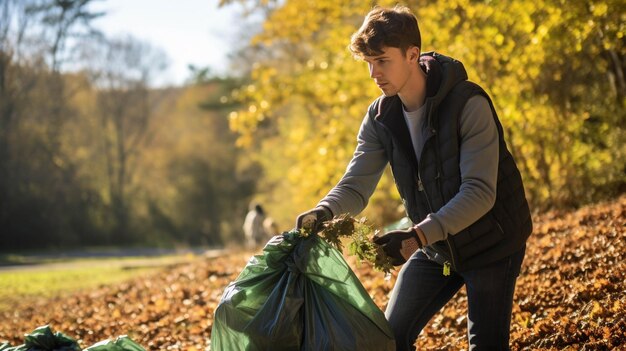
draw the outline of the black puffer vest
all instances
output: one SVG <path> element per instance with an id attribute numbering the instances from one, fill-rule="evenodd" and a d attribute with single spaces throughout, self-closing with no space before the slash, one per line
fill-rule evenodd
<path id="1" fill-rule="evenodd" d="M 504 140 L 503 129 L 489 96 L 481 87 L 467 80 L 467 75 L 462 64 L 456 60 L 434 53 L 424 53 L 420 59 L 420 65 L 428 73 L 425 106 L 426 116 L 423 128 L 424 141 L 419 164 L 415 155 L 409 131 L 402 113 L 402 103 L 398 96 L 380 97 L 370 107 L 369 116 L 373 121 L 379 139 L 384 146 L 391 166 L 395 181 L 409 217 L 415 223 L 419 223 L 430 213 L 436 212 L 453 198 L 459 191 L 461 183 L 460 164 L 460 117 L 466 103 L 472 95 L 483 95 L 489 102 L 499 133 L 499 159 L 496 202 L 492 209 L 470 226 L 455 235 L 448 235 L 447 240 L 433 244 L 427 248 L 448 259 L 455 270 L 462 271 L 478 268 L 506 257 L 521 249 L 532 231 L 532 221 L 520 173 Z"/>

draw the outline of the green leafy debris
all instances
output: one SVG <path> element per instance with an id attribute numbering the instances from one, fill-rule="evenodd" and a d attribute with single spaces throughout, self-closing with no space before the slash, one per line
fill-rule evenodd
<path id="1" fill-rule="evenodd" d="M 349 239 L 348 250 L 348 254 L 356 257 L 359 262 L 367 262 L 371 264 L 373 268 L 388 275 L 394 267 L 391 263 L 391 259 L 385 254 L 381 247 L 372 241 L 373 236 L 377 234 L 378 230 L 373 229 L 365 217 L 358 219 L 344 214 L 336 217 L 331 220 L 324 223 L 323 228 L 319 235 L 332 246 L 343 253 L 343 247 L 342 238 Z"/>

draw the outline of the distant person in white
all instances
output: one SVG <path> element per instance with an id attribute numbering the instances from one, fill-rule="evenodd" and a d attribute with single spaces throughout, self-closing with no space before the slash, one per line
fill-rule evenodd
<path id="1" fill-rule="evenodd" d="M 265 213 L 261 205 L 253 203 L 250 207 L 250 210 L 247 214 L 245 218 L 243 228 L 245 236 L 246 242 L 246 247 L 249 249 L 254 249 L 264 242 L 268 236 L 265 230 L 264 223 L 265 217 Z"/>

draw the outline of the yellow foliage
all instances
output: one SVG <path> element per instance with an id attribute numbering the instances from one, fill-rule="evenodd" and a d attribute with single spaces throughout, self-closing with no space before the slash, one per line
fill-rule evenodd
<path id="1" fill-rule="evenodd" d="M 435 50 L 458 59 L 465 64 L 470 79 L 482 85 L 491 95 L 503 124 L 509 145 L 521 168 L 528 193 L 534 205 L 542 207 L 580 202 L 585 183 L 593 179 L 597 185 L 624 182 L 623 168 L 626 156 L 623 130 L 609 127 L 625 117 L 625 101 L 616 99 L 616 93 L 604 93 L 609 85 L 598 77 L 611 72 L 610 64 L 601 60 L 610 49 L 625 55 L 624 42 L 623 2 L 616 0 L 591 4 L 557 1 L 471 1 L 467 0 L 429 1 L 413 0 L 404 3 L 416 12 L 422 33 L 423 51 Z M 347 49 L 351 35 L 361 24 L 372 3 L 351 0 L 337 1 L 286 0 L 268 16 L 261 32 L 251 42 L 266 49 L 271 55 L 257 57 L 251 73 L 252 83 L 234 92 L 233 97 L 244 103 L 244 109 L 231 113 L 230 125 L 239 135 L 238 145 L 250 147 L 267 169 L 264 198 L 275 216 L 287 224 L 301 211 L 313 206 L 340 178 L 354 150 L 357 131 L 368 106 L 380 93 L 370 81 L 365 64 L 353 59 Z M 385 176 L 367 211 L 385 217 L 372 219 L 379 223 L 397 215 L 396 208 L 401 205 L 392 182 Z M 594 118 L 601 118 L 600 130 L 590 130 L 588 103 L 594 103 Z M 272 125 L 275 133 L 269 135 L 258 132 L 260 122 Z M 581 73 L 584 68 L 597 80 L 588 83 Z M 394 6 L 396 2 L 379 0 L 378 6 Z M 596 59 L 597 63 L 586 63 L 587 59 Z M 603 150 L 596 146 L 603 143 L 607 145 Z"/>

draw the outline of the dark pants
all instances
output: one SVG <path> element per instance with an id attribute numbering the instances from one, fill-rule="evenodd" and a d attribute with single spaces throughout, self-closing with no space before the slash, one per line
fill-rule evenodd
<path id="1" fill-rule="evenodd" d="M 452 271 L 449 276 L 443 276 L 443 266 L 431 260 L 421 251 L 416 252 L 402 268 L 392 292 L 385 314 L 395 335 L 397 350 L 415 350 L 414 344 L 419 334 L 433 315 L 439 311 L 455 294 L 462 286 L 466 286 L 468 302 L 468 335 L 470 350 L 509 350 L 509 340 L 512 305 L 516 279 L 519 274 L 525 252 L 525 248 L 511 256 L 482 268 L 460 273 Z"/>

